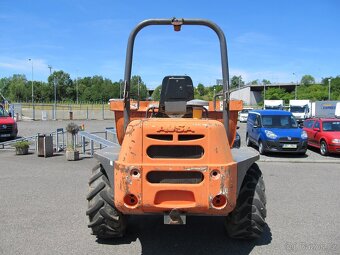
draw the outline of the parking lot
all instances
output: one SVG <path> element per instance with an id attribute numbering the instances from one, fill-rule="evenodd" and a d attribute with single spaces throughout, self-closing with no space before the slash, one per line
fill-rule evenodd
<path id="1" fill-rule="evenodd" d="M 320 153 L 318 149 L 311 148 L 309 147 L 306 153 L 307 154 L 302 156 L 300 155 L 289 154 L 277 153 L 269 153 L 265 155 L 261 155 L 260 161 L 270 162 L 279 162 L 302 163 L 340 163 L 340 155 L 338 154 L 332 154 L 328 156 L 324 156 L 320 155 Z M 246 123 L 238 123 L 239 128 L 238 131 L 241 137 L 241 145 L 242 147 L 246 147 L 245 141 L 246 129 Z M 258 148 L 255 146 L 250 147 L 250 149 L 257 151 Z"/>
<path id="2" fill-rule="evenodd" d="M 308 151 L 306 156 L 282 156 L 276 155 L 262 156 L 259 165 L 263 172 L 266 187 L 267 201 L 267 228 L 261 239 L 256 241 L 237 241 L 230 239 L 225 235 L 222 217 L 188 217 L 186 226 L 163 225 L 163 216 L 133 216 L 129 217 L 128 230 L 126 237 L 112 241 L 99 241 L 91 235 L 87 225 L 86 208 L 87 182 L 91 169 L 96 163 L 95 159 L 82 155 L 82 160 L 75 162 L 66 161 L 64 153 L 58 153 L 50 158 L 37 157 L 33 150 L 28 156 L 16 156 L 13 149 L 0 149 L 0 216 L 0 254 L 340 254 L 340 221 L 339 216 L 340 204 L 337 198 L 340 191 L 340 161 L 338 156 L 323 157 L 316 151 Z M 51 132 L 60 127 L 65 127 L 68 122 L 60 121 L 19 122 L 19 135 L 24 136 Z M 84 121 L 86 131 L 101 131 L 113 125 L 113 121 Z M 241 123 L 239 131 L 244 147 L 245 124 Z"/>

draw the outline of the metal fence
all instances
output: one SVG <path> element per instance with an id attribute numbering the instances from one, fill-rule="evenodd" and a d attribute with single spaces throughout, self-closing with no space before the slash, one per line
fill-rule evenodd
<path id="1" fill-rule="evenodd" d="M 41 120 L 71 120 L 69 119 L 78 120 L 89 120 L 93 119 L 98 120 L 110 119 L 114 119 L 114 114 L 109 108 L 109 104 L 55 104 L 35 104 L 33 105 L 29 103 L 14 103 L 14 117 L 20 120 L 28 119 Z"/>

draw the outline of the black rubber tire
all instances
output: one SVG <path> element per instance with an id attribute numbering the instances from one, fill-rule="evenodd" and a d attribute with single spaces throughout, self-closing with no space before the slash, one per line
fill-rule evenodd
<path id="1" fill-rule="evenodd" d="M 329 154 L 328 147 L 327 143 L 323 140 L 320 142 L 320 154 L 323 156 L 327 156 Z"/>
<path id="2" fill-rule="evenodd" d="M 247 132 L 246 137 L 246 146 L 249 146 L 247 147 L 251 146 L 251 143 Z"/>
<path id="3" fill-rule="evenodd" d="M 107 177 L 104 173 L 103 169 L 99 164 L 92 169 L 92 175 L 89 180 L 89 192 L 87 196 L 88 204 L 88 209 L 86 212 L 89 218 L 89 222 L 88 227 L 92 229 L 92 234 L 97 236 L 98 239 L 104 239 L 120 237 L 124 235 L 126 228 L 127 223 L 126 216 L 124 215 L 115 208 L 113 198 L 113 190 L 109 182 Z"/>
<path id="4" fill-rule="evenodd" d="M 264 155 L 265 153 L 265 149 L 264 149 L 262 141 L 260 139 L 258 146 L 259 153 L 260 155 Z"/>
<path id="5" fill-rule="evenodd" d="M 266 214 L 266 204 L 265 187 L 262 174 L 257 164 L 254 163 L 248 170 L 241 186 L 235 209 L 226 217 L 226 229 L 227 233 L 231 238 L 242 239 L 256 239 L 260 237 L 264 231 Z"/>

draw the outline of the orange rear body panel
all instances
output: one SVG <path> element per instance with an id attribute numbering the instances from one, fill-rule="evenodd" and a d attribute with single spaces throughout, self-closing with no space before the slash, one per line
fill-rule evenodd
<path id="1" fill-rule="evenodd" d="M 174 209 L 190 214 L 217 215 L 226 215 L 234 209 L 236 202 L 237 176 L 237 166 L 232 157 L 229 144 L 223 124 L 219 121 L 206 119 L 164 118 L 150 118 L 131 121 L 127 128 L 118 159 L 115 163 L 114 176 L 114 199 L 116 208 L 123 213 L 128 214 L 160 213 L 170 211 Z M 179 180 L 173 177 L 172 182 L 162 182 L 162 175 L 171 176 L 188 176 L 196 180 L 192 183 L 185 183 L 189 179 Z M 132 112 L 135 119 L 141 111 Z M 122 118 L 118 118 L 117 123 L 119 124 Z M 215 112 L 217 118 L 218 113 Z"/>
<path id="2" fill-rule="evenodd" d="M 124 137 L 124 116 L 123 118 L 124 102 L 121 100 L 110 100 L 110 110 L 114 111 L 117 135 L 117 138 L 120 144 L 122 144 Z M 236 135 L 237 119 L 238 115 L 238 111 L 243 110 L 243 102 L 240 100 L 231 100 L 229 104 L 229 131 L 234 140 L 229 144 L 232 146 Z M 130 119 L 133 120 L 142 119 L 146 117 L 146 109 L 152 105 L 158 106 L 158 101 L 140 101 L 138 110 L 137 108 L 137 102 L 132 100 L 131 104 Z M 209 100 L 208 114 L 208 118 L 211 119 L 217 120 L 223 123 L 222 110 L 222 101 L 216 101 L 216 110 L 214 110 L 213 102 Z"/>

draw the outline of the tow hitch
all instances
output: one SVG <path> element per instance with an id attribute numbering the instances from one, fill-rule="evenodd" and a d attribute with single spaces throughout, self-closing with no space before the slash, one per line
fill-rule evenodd
<path id="1" fill-rule="evenodd" d="M 186 223 L 186 215 L 178 210 L 177 209 L 173 209 L 169 212 L 165 212 L 164 215 L 164 224 L 179 225 L 185 225 Z"/>

